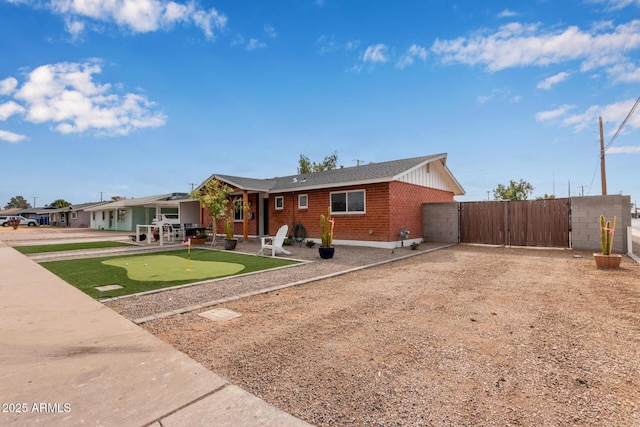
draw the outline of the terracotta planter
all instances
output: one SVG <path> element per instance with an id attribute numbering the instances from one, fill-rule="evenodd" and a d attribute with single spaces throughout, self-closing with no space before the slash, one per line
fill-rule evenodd
<path id="1" fill-rule="evenodd" d="M 612 269 L 619 268 L 622 257 L 622 255 L 613 254 L 611 255 L 594 254 L 594 258 L 596 263 L 597 268 L 602 269 Z"/>
<path id="2" fill-rule="evenodd" d="M 224 240 L 224 249 L 227 250 L 233 250 L 236 248 L 237 240 L 239 239 L 234 238 L 230 239 L 226 238 Z"/>
<path id="3" fill-rule="evenodd" d="M 333 258 L 335 250 L 335 248 L 333 247 L 324 247 L 322 246 L 318 248 L 320 257 L 323 259 L 329 259 Z"/>
<path id="4" fill-rule="evenodd" d="M 206 238 L 191 238 L 191 243 L 192 245 L 197 244 L 204 244 L 206 242 Z"/>

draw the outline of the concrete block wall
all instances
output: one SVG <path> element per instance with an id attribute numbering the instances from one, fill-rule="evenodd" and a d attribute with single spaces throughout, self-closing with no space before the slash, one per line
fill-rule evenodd
<path id="1" fill-rule="evenodd" d="M 459 202 L 449 202 L 447 203 L 427 203 L 422 205 L 423 215 L 423 237 L 425 242 L 452 243 L 459 243 Z"/>
<path id="2" fill-rule="evenodd" d="M 614 239 L 613 252 L 618 253 L 627 253 L 627 227 L 631 227 L 631 203 L 630 196 L 616 195 L 601 196 L 571 197 L 571 204 L 572 241 L 574 250 L 592 250 L 600 253 L 600 228 L 599 219 L 600 215 L 604 215 L 607 221 L 613 221 L 613 215 L 617 217 Z"/>

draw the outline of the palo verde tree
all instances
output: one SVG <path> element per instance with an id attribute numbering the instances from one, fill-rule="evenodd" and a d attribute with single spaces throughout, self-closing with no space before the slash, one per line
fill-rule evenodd
<path id="1" fill-rule="evenodd" d="M 226 215 L 231 202 L 229 197 L 233 191 L 231 187 L 213 178 L 200 188 L 193 190 L 190 194 L 191 199 L 199 200 L 201 206 L 206 208 L 211 219 L 213 234 L 212 246 L 215 244 L 218 221 Z"/>
<path id="2" fill-rule="evenodd" d="M 302 174 L 335 169 L 337 165 L 338 156 L 337 155 L 337 151 L 335 151 L 330 155 L 325 157 L 323 161 L 319 163 L 311 162 L 309 158 L 301 154 L 299 160 L 298 174 Z"/>
<path id="3" fill-rule="evenodd" d="M 514 180 L 510 180 L 509 185 L 507 186 L 500 184 L 493 190 L 494 200 L 527 200 L 535 188 L 528 182 L 520 178 L 519 182 L 515 182 Z"/>
<path id="4" fill-rule="evenodd" d="M 20 208 L 21 209 L 31 208 L 31 206 L 26 200 L 23 196 L 15 196 L 10 199 L 10 201 L 4 207 L 4 209 Z"/>

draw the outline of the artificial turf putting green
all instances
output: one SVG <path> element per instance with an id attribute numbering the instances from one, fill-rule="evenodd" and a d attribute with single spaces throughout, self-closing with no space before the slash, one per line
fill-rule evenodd
<path id="1" fill-rule="evenodd" d="M 187 249 L 159 253 L 91 258 L 44 262 L 41 265 L 82 291 L 95 298 L 107 298 L 131 294 L 185 284 L 238 274 L 242 274 L 295 264 L 297 262 L 281 258 L 261 257 L 225 251 L 218 251 L 199 249 L 192 249 L 190 263 L 187 258 Z M 95 287 L 115 284 L 122 286 L 122 288 L 103 292 L 98 291 Z M 191 270 L 187 270 L 189 262 Z"/>
<path id="2" fill-rule="evenodd" d="M 132 256 L 121 258 L 117 258 L 103 261 L 103 264 L 123 268 L 127 271 L 127 275 L 130 279 L 138 281 L 155 281 L 161 279 L 167 281 L 173 281 L 187 278 L 197 281 L 213 278 L 237 274 L 244 269 L 244 265 L 238 263 L 234 263 L 214 261 L 201 261 L 195 260 L 189 261 L 182 257 L 173 255 L 155 254 L 157 255 L 137 256 Z"/>

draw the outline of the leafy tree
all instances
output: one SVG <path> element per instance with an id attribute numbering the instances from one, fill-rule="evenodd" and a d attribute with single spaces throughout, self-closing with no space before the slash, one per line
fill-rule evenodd
<path id="1" fill-rule="evenodd" d="M 543 197 L 536 197 L 536 200 L 541 200 L 554 199 L 557 197 L 553 194 L 551 194 L 549 195 L 545 193 Z"/>
<path id="2" fill-rule="evenodd" d="M 309 158 L 301 154 L 299 160 L 298 174 L 302 174 L 335 169 L 337 165 L 338 156 L 337 155 L 337 151 L 335 151 L 330 155 L 325 157 L 321 163 L 311 162 Z"/>
<path id="3" fill-rule="evenodd" d="M 10 199 L 9 203 L 5 205 L 4 209 L 19 208 L 24 209 L 33 207 L 26 201 L 23 196 L 15 196 Z"/>
<path id="4" fill-rule="evenodd" d="M 212 247 L 215 243 L 218 220 L 225 216 L 227 210 L 230 204 L 230 196 L 233 191 L 233 189 L 227 185 L 217 180 L 209 180 L 202 188 L 194 190 L 190 193 L 190 197 L 199 201 L 201 205 L 206 208 L 211 219 L 213 234 Z"/>
<path id="5" fill-rule="evenodd" d="M 66 207 L 71 206 L 71 203 L 66 201 L 62 199 L 57 199 L 49 205 L 50 207 L 55 208 L 62 208 Z"/>
<path id="6" fill-rule="evenodd" d="M 534 189 L 534 187 L 528 182 L 521 179 L 518 183 L 511 179 L 508 186 L 500 184 L 493 190 L 494 200 L 526 200 L 530 196 Z"/>

